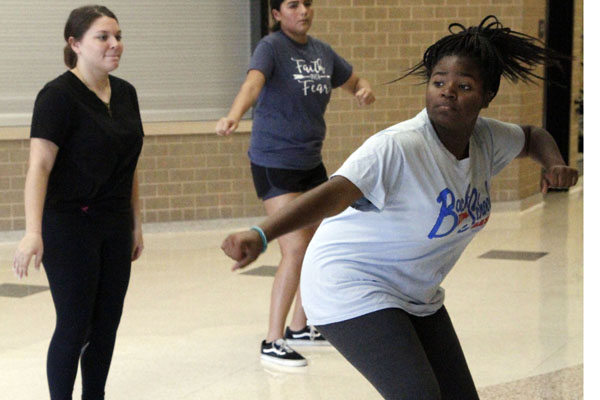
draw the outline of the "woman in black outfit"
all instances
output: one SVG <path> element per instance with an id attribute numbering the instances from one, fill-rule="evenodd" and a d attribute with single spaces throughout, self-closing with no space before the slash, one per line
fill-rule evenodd
<path id="1" fill-rule="evenodd" d="M 71 399 L 79 358 L 81 362 L 83 399 L 104 399 L 104 389 L 130 275 L 131 263 L 141 255 L 143 247 L 136 167 L 143 141 L 143 132 L 136 92 L 132 84 L 108 74 L 118 67 L 123 48 L 120 29 L 116 16 L 107 8 L 100 6 L 86 6 L 72 10 L 65 27 L 65 63 L 69 70 L 45 85 L 36 98 L 31 126 L 30 157 L 25 187 L 26 232 L 17 249 L 13 266 L 14 273 L 20 278 L 27 275 L 28 265 L 34 256 L 36 269 L 43 262 L 48 279 L 57 315 L 55 331 L 48 350 L 47 369 L 51 400 Z"/>

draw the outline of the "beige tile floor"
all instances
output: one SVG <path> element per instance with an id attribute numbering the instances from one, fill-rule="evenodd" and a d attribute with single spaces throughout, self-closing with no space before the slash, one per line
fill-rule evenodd
<path id="1" fill-rule="evenodd" d="M 378 393 L 332 348 L 307 349 L 303 353 L 309 360 L 309 367 L 289 370 L 275 369 L 262 365 L 259 360 L 259 344 L 265 334 L 271 278 L 237 274 L 229 271 L 230 261 L 222 255 L 219 246 L 227 232 L 248 227 L 254 220 L 243 219 L 145 226 L 146 251 L 134 268 L 107 388 L 107 399 L 182 400 L 211 399 L 379 399 Z M 488 226 L 476 237 L 446 281 L 447 305 L 483 399 L 577 399 L 582 398 L 583 324 L 583 182 L 568 193 L 552 193 L 546 197 L 545 205 L 522 212 L 501 212 L 493 214 Z M 49 291 L 20 298 L 0 297 L 0 399 L 13 400 L 48 399 L 45 372 L 45 355 L 54 322 L 54 313 Z M 0 233 L 0 283 L 47 285 L 44 272 L 33 272 L 27 280 L 17 281 L 9 270 L 19 233 Z M 536 261 L 522 261 L 478 258 L 489 250 L 502 250 L 549 253 Z M 272 246 L 254 267 L 278 264 L 278 246 Z M 74 398 L 80 397 L 80 382 L 78 378 Z"/>

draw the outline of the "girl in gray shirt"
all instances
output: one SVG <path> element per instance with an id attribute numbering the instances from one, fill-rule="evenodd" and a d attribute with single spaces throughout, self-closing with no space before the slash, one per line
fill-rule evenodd
<path id="1" fill-rule="evenodd" d="M 254 52 L 246 79 L 234 101 L 229 114 L 217 122 L 216 133 L 225 136 L 235 131 L 243 114 L 256 102 L 249 153 L 253 178 L 258 197 L 262 199 L 268 216 L 273 214 L 304 192 L 326 181 L 328 176 L 321 160 L 321 150 L 325 134 L 324 114 L 333 88 L 340 87 L 354 95 L 360 105 L 369 105 L 375 100 L 369 83 L 353 73 L 351 65 L 333 51 L 330 46 L 308 35 L 313 16 L 312 0 L 270 0 L 272 15 L 276 23 L 271 34 L 261 40 Z M 261 343 L 261 358 L 266 361 L 289 366 L 302 366 L 308 364 L 302 356 L 289 347 L 288 343 L 296 345 L 326 343 L 318 332 L 307 324 L 298 287 L 304 253 L 318 224 L 314 223 L 280 238 L 279 243 L 282 256 L 272 289 L 269 325 L 266 339 Z M 285 320 L 296 295 L 296 303 L 290 326 L 284 331 Z"/>

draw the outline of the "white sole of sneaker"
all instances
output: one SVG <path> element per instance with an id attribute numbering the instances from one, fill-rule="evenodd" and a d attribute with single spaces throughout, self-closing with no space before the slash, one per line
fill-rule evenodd
<path id="1" fill-rule="evenodd" d="M 307 366 L 308 363 L 307 360 L 285 360 L 274 357 L 269 356 L 267 355 L 261 354 L 261 357 L 260 357 L 262 361 L 282 366 L 293 367 L 300 367 Z"/>
<path id="2" fill-rule="evenodd" d="M 280 378 L 284 376 L 292 374 L 299 375 L 305 375 L 309 373 L 309 367 L 291 367 L 279 365 L 273 363 L 267 362 L 261 360 L 260 364 L 263 371 L 271 376 L 276 378 Z"/>
<path id="3" fill-rule="evenodd" d="M 318 347 L 323 346 L 331 346 L 331 344 L 327 341 L 314 341 L 304 340 L 286 339 L 286 341 L 289 345 L 293 347 L 295 346 L 302 347 L 307 346 L 305 347 L 312 346 Z"/>

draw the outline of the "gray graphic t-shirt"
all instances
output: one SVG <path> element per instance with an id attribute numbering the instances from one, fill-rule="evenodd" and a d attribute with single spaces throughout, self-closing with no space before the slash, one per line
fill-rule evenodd
<path id="1" fill-rule="evenodd" d="M 307 170 L 316 167 L 321 161 L 321 150 L 326 130 L 324 115 L 333 88 L 341 86 L 348 80 L 352 73 L 352 66 L 333 51 L 329 45 L 309 36 L 307 44 L 300 44 L 287 37 L 284 33 L 278 31 L 263 38 L 257 46 L 251 59 L 249 70 L 254 69 L 261 71 L 266 76 L 266 83 L 260 94 L 255 108 L 249 152 L 249 157 L 254 164 L 266 167 Z"/>

